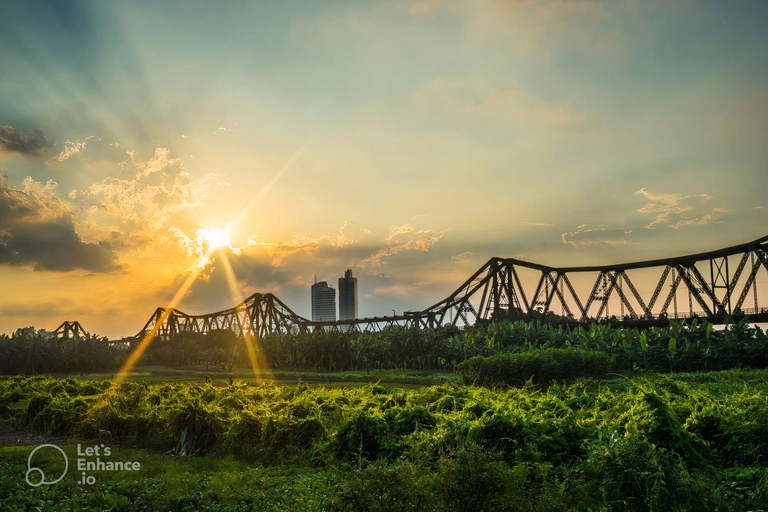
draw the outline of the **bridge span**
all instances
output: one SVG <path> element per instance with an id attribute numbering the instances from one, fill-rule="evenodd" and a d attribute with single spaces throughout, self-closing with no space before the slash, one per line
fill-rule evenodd
<path id="1" fill-rule="evenodd" d="M 271 293 L 255 293 L 234 307 L 209 314 L 190 315 L 175 309 L 157 308 L 138 335 L 154 331 L 156 335 L 166 340 L 182 333 L 203 333 L 219 329 L 229 329 L 239 336 L 261 337 L 275 333 L 299 333 L 317 330 L 381 330 L 396 326 L 409 326 L 420 329 L 450 326 L 456 328 L 494 319 L 540 319 L 545 322 L 574 325 L 605 322 L 617 325 L 640 326 L 667 325 L 670 319 L 690 320 L 700 318 L 716 323 L 724 323 L 727 317 L 740 318 L 746 314 L 751 322 L 768 322 L 768 235 L 755 241 L 718 250 L 685 256 L 614 265 L 575 267 L 552 267 L 512 258 L 491 258 L 448 297 L 421 311 L 408 311 L 399 315 L 330 322 L 314 322 L 298 315 Z"/>

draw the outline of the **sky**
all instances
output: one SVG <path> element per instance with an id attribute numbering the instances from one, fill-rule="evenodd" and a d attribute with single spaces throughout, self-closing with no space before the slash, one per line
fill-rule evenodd
<path id="1" fill-rule="evenodd" d="M 677 256 L 745 243 L 768 234 L 768 4 L 762 1 L 434 0 L 378 2 L 122 1 L 0 2 L 0 334 L 28 326 L 51 330 L 65 320 L 79 321 L 87 331 L 112 338 L 137 334 L 157 307 L 168 305 L 186 280 L 191 284 L 176 306 L 191 315 L 224 309 L 255 292 L 272 292 L 297 313 L 310 319 L 310 286 L 316 278 L 336 287 L 348 266 L 358 279 L 360 317 L 423 309 L 446 297 L 492 256 L 515 257 L 553 266 L 596 265 Z M 231 241 L 205 258 L 212 228 L 228 229 Z"/>

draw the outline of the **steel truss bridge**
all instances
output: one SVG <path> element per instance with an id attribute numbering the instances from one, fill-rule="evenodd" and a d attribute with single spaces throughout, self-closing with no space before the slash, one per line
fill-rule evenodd
<path id="1" fill-rule="evenodd" d="M 758 287 L 766 296 L 768 277 L 768 235 L 752 242 L 719 250 L 680 257 L 613 265 L 557 268 L 512 258 L 492 258 L 447 298 L 422 311 L 408 311 L 400 315 L 316 323 L 298 315 L 271 293 L 256 293 L 232 308 L 208 314 L 190 315 L 174 309 L 157 308 L 138 336 L 151 332 L 163 339 L 169 339 L 183 333 L 206 333 L 214 330 L 229 329 L 239 336 L 263 337 L 274 333 L 303 333 L 319 330 L 376 331 L 398 326 L 408 326 L 421 329 L 449 326 L 456 328 L 494 319 L 539 319 L 546 322 L 574 325 L 598 322 L 640 326 L 667 325 L 670 319 L 690 320 L 700 318 L 716 323 L 724 323 L 727 317 L 739 318 L 747 315 L 752 322 L 768 322 L 768 303 L 758 301 Z"/>
<path id="2" fill-rule="evenodd" d="M 53 332 L 54 337 L 66 339 L 81 338 L 86 338 L 87 334 L 78 321 L 65 321 L 60 325 Z"/>

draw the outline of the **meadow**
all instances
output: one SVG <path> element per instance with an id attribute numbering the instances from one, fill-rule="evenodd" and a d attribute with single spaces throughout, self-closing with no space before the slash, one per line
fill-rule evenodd
<path id="1" fill-rule="evenodd" d="M 349 388 L 317 385 L 271 385 L 125 382 L 116 390 L 106 381 L 10 376 L 0 379 L 0 417 L 7 428 L 41 435 L 40 441 L 55 439 L 75 461 L 75 444 L 112 446 L 119 457 L 142 462 L 141 472 L 97 472 L 95 485 L 82 485 L 76 471 L 56 485 L 31 487 L 25 480 L 27 458 L 34 445 L 0 447 L 1 502 L 10 510 L 328 510 L 756 510 L 768 507 L 768 474 L 763 464 L 768 456 L 768 393 L 767 370 L 729 370 L 724 372 L 665 375 L 647 374 L 628 379 L 592 380 L 553 384 L 544 389 L 533 386 L 490 389 L 456 383 L 408 389 L 372 383 Z"/>
<path id="2" fill-rule="evenodd" d="M 766 338 L 762 330 L 736 322 L 719 331 L 706 323 L 642 331 L 604 327 L 570 330 L 543 325 L 507 322 L 474 331 L 437 336 L 398 332 L 365 337 L 367 350 L 358 350 L 362 341 L 325 332 L 325 340 L 339 340 L 332 373 L 325 364 L 297 358 L 272 367 L 257 381 L 249 368 L 235 365 L 230 385 L 227 372 L 201 371 L 202 366 L 140 366 L 120 385 L 112 385 L 112 372 L 77 371 L 46 375 L 11 375 L 0 377 L 0 479 L 0 501 L 6 510 L 350 510 L 439 511 L 682 510 L 755 511 L 768 509 L 768 381 Z M 62 482 L 34 487 L 25 480 L 29 453 L 43 442 L 63 447 L 71 466 Z M 78 446 L 111 448 L 111 460 L 137 461 L 139 471 L 77 471 Z M 56 451 L 39 451 L 34 462 L 53 476 L 63 471 Z M 355 353 L 386 355 L 388 364 L 355 365 Z M 298 336 L 279 341 L 286 355 L 308 340 Z M 447 346 L 467 351 L 450 360 L 438 352 Z M 269 351 L 278 341 L 263 340 Z"/>

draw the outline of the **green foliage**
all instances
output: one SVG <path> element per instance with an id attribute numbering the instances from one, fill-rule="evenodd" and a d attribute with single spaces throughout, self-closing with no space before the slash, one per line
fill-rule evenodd
<path id="1" fill-rule="evenodd" d="M 438 488 L 449 510 L 468 512 L 488 510 L 498 510 L 504 490 L 504 477 L 506 466 L 491 452 L 486 452 L 474 444 L 461 447 L 454 453 L 441 459 L 437 476 L 438 482 Z"/>
<path id="2" fill-rule="evenodd" d="M 739 370 L 716 373 L 661 375 L 648 373 L 628 379 L 560 381 L 545 388 L 532 386 L 491 389 L 453 384 L 402 390 L 380 385 L 340 388 L 313 386 L 261 386 L 131 382 L 105 390 L 96 382 L 38 377 L 0 377 L 0 422 L 7 427 L 44 435 L 70 436 L 107 443 L 118 447 L 137 446 L 152 449 L 159 461 L 130 481 L 106 481 L 88 490 L 66 482 L 61 488 L 31 489 L 24 480 L 26 455 L 0 459 L 0 501 L 11 510 L 53 509 L 192 510 L 404 510 L 758 510 L 768 505 L 768 477 L 763 463 L 768 459 L 767 370 Z"/>
<path id="3" fill-rule="evenodd" d="M 204 334 L 184 333 L 171 340 L 155 339 L 141 359 L 142 365 L 206 365 L 212 370 L 224 370 L 233 366 L 250 367 L 250 348 L 273 369 L 316 372 L 359 371 L 368 375 L 379 370 L 430 371 L 451 371 L 463 362 L 477 356 L 489 357 L 501 354 L 566 349 L 592 350 L 606 354 L 618 372 L 630 373 L 649 369 L 666 372 L 722 370 L 737 367 L 768 368 L 768 336 L 758 327 L 748 327 L 746 317 L 737 323 L 730 321 L 724 329 L 715 329 L 709 322 L 673 323 L 668 327 L 639 330 L 635 328 L 613 328 L 603 323 L 573 328 L 542 323 L 540 319 L 529 321 L 501 318 L 459 331 L 449 327 L 423 330 L 396 326 L 380 332 L 317 331 L 310 333 L 272 335 L 248 342 L 236 338 L 232 331 L 221 329 Z M 127 352 L 109 345 L 106 340 L 88 335 L 85 339 L 57 340 L 28 328 L 19 330 L 12 336 L 0 336 L 0 374 L 27 374 L 115 369 L 122 362 Z"/>
<path id="4" fill-rule="evenodd" d="M 538 385 L 548 385 L 557 380 L 571 380 L 582 377 L 604 377 L 611 369 L 611 362 L 606 354 L 595 351 L 568 349 L 551 349 L 514 353 L 507 353 L 486 358 L 481 356 L 475 357 L 459 364 L 456 369 L 463 374 L 465 382 L 489 386 L 501 385 L 522 386 L 529 382 Z"/>
<path id="5" fill-rule="evenodd" d="M 656 510 L 694 510 L 704 506 L 701 494 L 703 490 L 691 477 L 679 458 L 675 454 L 653 444 L 641 435 L 627 439 L 619 440 L 593 454 L 590 462 L 586 467 L 591 485 L 602 497 L 603 502 L 619 510 L 651 511 Z"/>
<path id="6" fill-rule="evenodd" d="M 0 334 L 0 374 L 10 375 L 21 374 L 33 374 L 59 372 L 75 372 L 112 370 L 118 368 L 125 355 L 125 350 L 110 345 L 107 339 L 88 334 L 84 337 L 77 337 L 70 339 L 58 339 L 43 331 L 36 331 L 32 328 L 19 329 L 10 336 Z"/>
<path id="7" fill-rule="evenodd" d="M 389 427 L 383 417 L 360 411 L 340 426 L 334 440 L 334 450 L 338 459 L 350 462 L 364 458 L 373 460 L 387 455 L 389 445 L 388 441 Z"/>

